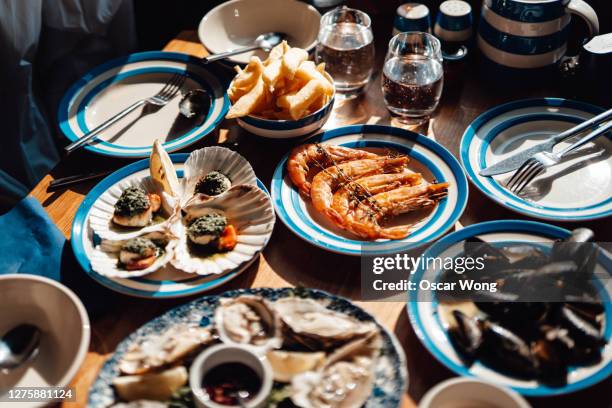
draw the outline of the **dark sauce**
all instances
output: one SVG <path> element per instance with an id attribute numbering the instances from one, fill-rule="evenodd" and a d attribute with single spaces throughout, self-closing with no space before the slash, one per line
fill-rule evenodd
<path id="1" fill-rule="evenodd" d="M 224 405 L 239 405 L 239 401 L 236 397 L 239 391 L 247 391 L 250 395 L 242 400 L 245 402 L 250 400 L 260 391 L 262 383 L 261 379 L 253 369 L 241 363 L 236 362 L 219 364 L 209 370 L 205 375 L 202 384 L 202 388 L 208 395 L 211 401 Z"/>

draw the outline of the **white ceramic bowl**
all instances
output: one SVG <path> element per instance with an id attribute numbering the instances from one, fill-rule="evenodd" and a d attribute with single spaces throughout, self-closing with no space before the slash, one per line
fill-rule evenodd
<path id="1" fill-rule="evenodd" d="M 251 399 L 244 403 L 244 408 L 260 408 L 264 406 L 271 391 L 273 383 L 273 376 L 272 369 L 265 355 L 258 354 L 254 348 L 249 346 L 223 344 L 219 344 L 208 348 L 199 355 L 191 365 L 189 377 L 189 382 L 194 398 L 195 403 L 198 408 L 241 408 L 237 405 L 231 406 L 218 404 L 209 400 L 207 394 L 202 389 L 202 380 L 205 374 L 211 369 L 222 364 L 236 362 L 247 365 L 257 373 L 261 379 L 262 384 L 259 392 Z"/>
<path id="2" fill-rule="evenodd" d="M 470 378 L 458 377 L 441 382 L 427 392 L 418 405 L 419 408 L 478 408 L 482 407 L 493 408 L 531 408 L 526 400 L 517 393 L 509 389 L 498 386 L 494 384 Z"/>
<path id="3" fill-rule="evenodd" d="M 88 350 L 90 338 L 90 325 L 88 316 L 82 303 L 72 291 L 58 282 L 39 276 L 24 274 L 9 274 L 0 276 L 0 335 L 21 323 L 33 324 L 41 330 L 40 348 L 37 356 L 25 364 L 0 376 L 0 395 L 4 395 L 10 389 L 16 387 L 64 387 L 68 385 L 78 370 Z M 44 406 L 42 402 L 19 403 L 22 408 Z"/>
<path id="4" fill-rule="evenodd" d="M 299 47 L 311 51 L 316 44 L 321 15 L 313 6 L 296 0 L 231 0 L 214 8 L 205 15 L 199 24 L 198 33 L 200 40 L 210 53 L 219 53 L 253 44 L 258 35 L 268 32 L 281 32 L 287 34 L 289 44 L 293 47 Z M 258 50 L 237 55 L 229 58 L 232 63 L 246 64 L 252 55 L 257 55 L 264 60 L 268 53 L 262 50 Z"/>

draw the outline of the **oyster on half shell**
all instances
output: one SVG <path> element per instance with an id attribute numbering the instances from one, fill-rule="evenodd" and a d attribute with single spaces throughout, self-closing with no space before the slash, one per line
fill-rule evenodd
<path id="1" fill-rule="evenodd" d="M 221 340 L 226 343 L 248 344 L 266 349 L 278 349 L 282 344 L 281 322 L 271 303 L 262 297 L 254 295 L 243 295 L 235 298 L 223 298 L 219 300 L 219 305 L 216 309 L 214 317 L 216 330 Z"/>
<path id="2" fill-rule="evenodd" d="M 291 398 L 294 404 L 303 408 L 357 408 L 362 407 L 369 397 L 372 391 L 375 376 L 374 371 L 375 361 L 379 354 L 383 343 L 379 332 L 373 332 L 367 336 L 350 342 L 339 348 L 329 356 L 325 364 L 320 370 L 306 372 L 293 377 L 291 385 Z"/>
<path id="3" fill-rule="evenodd" d="M 122 357 L 119 363 L 119 368 L 122 373 L 131 375 L 134 374 L 142 374 L 168 366 L 172 365 L 183 360 L 188 355 L 216 341 L 209 327 L 196 327 L 183 324 L 174 326 L 161 334 L 147 337 L 145 341 L 132 344 Z"/>
<path id="4" fill-rule="evenodd" d="M 329 309 L 316 300 L 296 297 L 287 297 L 276 301 L 274 305 L 277 312 L 282 320 L 285 340 L 302 345 L 312 350 L 326 350 L 343 344 L 350 341 L 379 331 L 374 322 L 364 322 L 346 314 Z"/>

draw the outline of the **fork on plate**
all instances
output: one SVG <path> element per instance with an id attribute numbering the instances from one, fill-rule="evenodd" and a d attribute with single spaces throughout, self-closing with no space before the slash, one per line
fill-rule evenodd
<path id="1" fill-rule="evenodd" d="M 184 74 L 174 74 L 155 95 L 148 98 L 142 99 L 134 103 L 104 122 L 76 141 L 65 147 L 65 152 L 70 153 L 93 139 L 95 135 L 106 129 L 139 107 L 147 105 L 161 107 L 165 105 L 177 95 L 183 85 L 186 78 Z"/>
<path id="2" fill-rule="evenodd" d="M 582 138 L 578 140 L 569 146 L 556 153 L 550 152 L 543 152 L 537 153 L 522 164 L 506 184 L 506 188 L 515 194 L 519 195 L 532 180 L 543 172 L 547 168 L 559 163 L 564 156 L 569 152 L 574 150 L 612 129 L 612 121 L 600 126 Z"/>

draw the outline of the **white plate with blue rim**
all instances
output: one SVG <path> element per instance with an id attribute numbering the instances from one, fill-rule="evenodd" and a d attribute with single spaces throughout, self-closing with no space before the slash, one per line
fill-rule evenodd
<path id="1" fill-rule="evenodd" d="M 347 147 L 371 149 L 388 149 L 410 157 L 408 165 L 411 169 L 422 173 L 426 181 L 449 182 L 448 196 L 440 201 L 436 207 L 417 214 L 418 220 L 409 214 L 406 222 L 414 223 L 413 232 L 406 238 L 399 240 L 387 240 L 367 241 L 359 240 L 334 226 L 314 209 L 308 200 L 304 200 L 290 180 L 286 169 L 287 155 L 278 164 L 273 175 L 271 187 L 272 199 L 278 216 L 289 229 L 299 237 L 316 246 L 332 252 L 350 255 L 378 255 L 410 250 L 436 240 L 452 228 L 463 212 L 467 203 L 468 194 L 467 181 L 460 165 L 450 152 L 433 140 L 422 135 L 395 127 L 374 125 L 352 125 L 322 132 L 305 142 L 338 145 Z"/>
<path id="2" fill-rule="evenodd" d="M 79 264 L 90 277 L 107 288 L 126 295 L 147 298 L 170 298 L 187 296 L 208 291 L 221 285 L 235 278 L 258 259 L 259 252 L 253 258 L 234 269 L 222 274 L 204 276 L 185 273 L 170 266 L 165 267 L 158 271 L 142 277 L 126 278 L 112 278 L 101 275 L 93 270 L 89 260 L 95 246 L 100 243 L 100 239 L 93 231 L 88 221 L 89 215 L 93 205 L 102 194 L 116 184 L 127 178 L 140 178 L 149 175 L 149 159 L 144 159 L 121 168 L 104 179 L 91 190 L 84 199 L 75 216 L 72 227 L 71 243 L 76 258 Z M 183 177 L 183 165 L 189 156 L 185 153 L 170 154 L 171 159 L 175 166 L 179 178 Z M 258 178 L 257 186 L 269 195 L 268 191 L 263 183 Z"/>
<path id="3" fill-rule="evenodd" d="M 212 65 L 202 65 L 198 59 L 185 54 L 169 52 L 142 52 L 109 61 L 93 69 L 69 88 L 59 105 L 58 112 L 59 127 L 70 142 L 74 142 L 106 120 L 138 100 L 154 96 L 175 73 L 187 76 L 179 94 L 158 110 L 144 110 L 139 108 L 97 136 L 84 149 L 102 155 L 126 158 L 143 158 L 150 154 L 154 140 L 160 139 L 167 152 L 176 151 L 194 143 L 213 131 L 225 116 L 230 104 L 226 92 L 227 75 L 218 70 Z M 182 94 L 194 89 L 204 89 L 211 97 L 211 105 L 208 113 L 198 118 L 188 119 L 180 115 L 178 105 Z"/>
<path id="4" fill-rule="evenodd" d="M 419 282 L 424 281 L 435 282 L 442 272 L 439 268 L 418 268 L 410 277 L 416 288 L 408 297 L 407 309 L 411 324 L 417 336 L 435 358 L 458 375 L 475 377 L 509 387 L 525 396 L 548 396 L 564 394 L 584 389 L 608 378 L 612 373 L 612 307 L 610 285 L 602 280 L 612 272 L 612 259 L 609 254 L 600 252 L 595 276 L 601 289 L 597 293 L 606 298 L 602 299 L 605 311 L 604 337 L 608 343 L 601 350 L 602 358 L 600 362 L 592 365 L 569 367 L 567 378 L 567 384 L 560 386 L 545 385 L 537 381 L 508 376 L 485 365 L 476 360 L 471 366 L 467 367 L 451 343 L 438 312 L 438 301 L 434 291 L 420 289 Z M 503 220 L 474 224 L 454 232 L 435 243 L 422 255 L 425 259 L 459 255 L 461 249 L 455 244 L 476 236 L 487 242 L 512 242 L 549 243 L 569 236 L 571 231 L 551 225 L 533 221 Z"/>
<path id="5" fill-rule="evenodd" d="M 573 152 L 561 163 L 547 169 L 530 183 L 519 196 L 506 190 L 505 185 L 514 172 L 488 177 L 478 174 L 482 169 L 545 140 L 602 112 L 603 108 L 580 102 L 557 98 L 541 98 L 521 100 L 500 105 L 478 116 L 467 128 L 462 138 L 460 148 L 460 158 L 468 177 L 475 186 L 491 199 L 512 210 L 531 217 L 554 221 L 583 221 L 612 216 L 612 136 L 602 136 Z M 562 142 L 554 148 L 555 151 L 567 146 L 569 142 Z"/>

